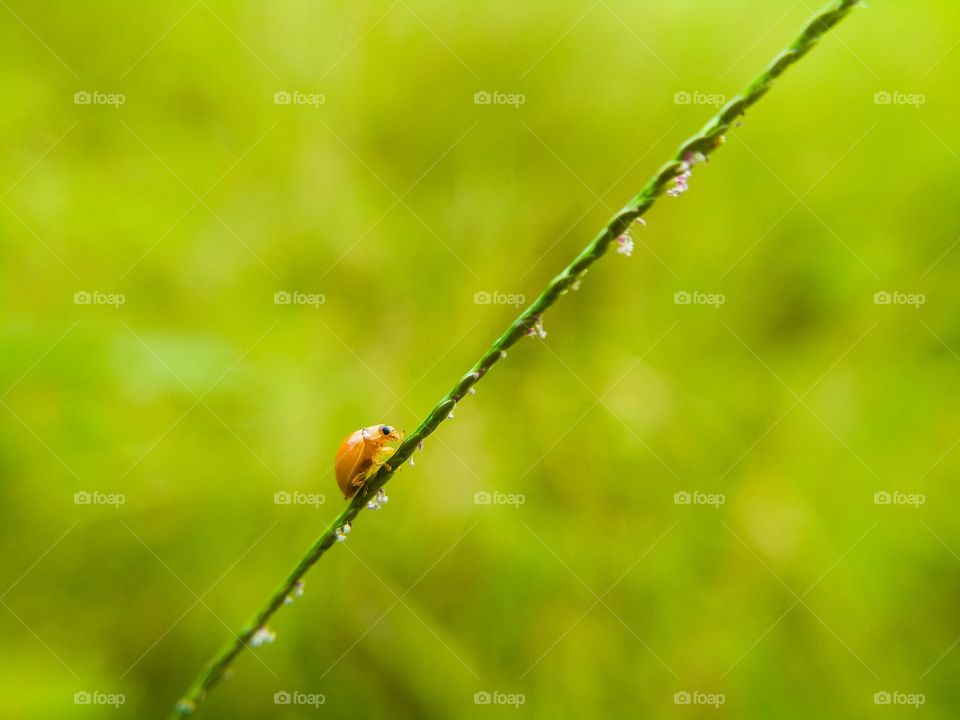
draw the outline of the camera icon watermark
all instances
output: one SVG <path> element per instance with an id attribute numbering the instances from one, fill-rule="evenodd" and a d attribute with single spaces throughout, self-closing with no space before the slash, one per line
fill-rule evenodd
<path id="1" fill-rule="evenodd" d="M 506 293 L 499 291 L 479 291 L 473 294 L 473 303 L 479 305 L 507 305 L 515 307 L 520 307 L 526 303 L 526 298 L 524 294 L 516 293 Z"/>
<path id="2" fill-rule="evenodd" d="M 273 104 L 278 105 L 311 106 L 311 107 L 318 108 L 326 103 L 326 96 L 318 93 L 307 93 L 299 91 L 278 91 L 273 94 Z"/>
<path id="3" fill-rule="evenodd" d="M 909 306 L 917 309 L 926 303 L 926 298 L 925 294 L 919 293 L 907 293 L 899 291 L 879 291 L 873 294 L 873 301 L 875 305 Z"/>
<path id="4" fill-rule="evenodd" d="M 879 491 L 873 494 L 873 504 L 885 506 L 905 506 L 917 509 L 921 506 L 926 504 L 926 495 L 922 493 L 906 493 L 899 491 Z"/>
<path id="5" fill-rule="evenodd" d="M 506 93 L 495 91 L 478 91 L 473 94 L 473 103 L 476 105 L 505 105 L 514 107 L 516 109 L 525 104 L 526 100 L 526 96 L 521 93 Z"/>
<path id="6" fill-rule="evenodd" d="M 109 706 L 117 708 L 126 702 L 125 694 L 119 693 L 106 693 L 98 691 L 78 691 L 73 694 L 73 703 L 76 705 L 86 705 Z"/>
<path id="7" fill-rule="evenodd" d="M 673 694 L 673 704 L 678 705 L 709 706 L 716 708 L 725 704 L 726 698 L 724 694 L 720 693 L 706 693 L 698 690 L 688 691 L 683 690 Z"/>
<path id="8" fill-rule="evenodd" d="M 274 493 L 273 500 L 274 504 L 279 505 L 308 506 L 316 508 L 325 503 L 325 495 L 317 493 L 306 493 L 295 491 L 279 491 Z"/>
<path id="9" fill-rule="evenodd" d="M 926 104 L 927 98 L 925 94 L 919 93 L 907 93 L 899 91 L 879 91 L 874 94 L 873 99 L 874 104 L 882 106 L 908 106 L 917 109 Z"/>
<path id="10" fill-rule="evenodd" d="M 474 504 L 478 505 L 509 506 L 517 509 L 526 503 L 526 496 L 521 493 L 505 493 L 497 491 L 479 491 L 474 494 L 473 499 Z"/>
<path id="11" fill-rule="evenodd" d="M 273 702 L 277 705 L 287 705 L 308 706 L 318 708 L 326 702 L 326 698 L 324 694 L 320 693 L 307 693 L 299 691 L 276 691 L 273 696 Z"/>
<path id="12" fill-rule="evenodd" d="M 79 491 L 73 494 L 73 504 L 78 505 L 101 506 L 109 506 L 117 508 L 125 504 L 127 500 L 125 495 L 121 493 L 106 493 L 99 491 Z"/>
<path id="13" fill-rule="evenodd" d="M 78 91 L 73 94 L 73 102 L 75 105 L 96 106 L 104 105 L 113 107 L 117 109 L 126 103 L 126 96 L 121 93 L 105 93 L 97 91 Z"/>
<path id="14" fill-rule="evenodd" d="M 273 298 L 274 305 L 284 305 L 307 306 L 317 308 L 326 303 L 326 295 L 318 293 L 307 293 L 299 291 L 279 291 L 274 293 Z"/>
<path id="15" fill-rule="evenodd" d="M 479 691 L 474 694 L 473 701 L 475 705 L 511 706 L 517 708 L 526 703 L 526 698 L 525 694 L 519 693 L 507 693 L 496 690 L 492 691 Z"/>
<path id="16" fill-rule="evenodd" d="M 126 303 L 126 295 L 121 293 L 106 293 L 98 291 L 78 291 L 73 294 L 73 304 L 78 305 L 111 306 L 117 309 Z"/>
<path id="17" fill-rule="evenodd" d="M 892 691 L 879 691 L 874 693 L 873 698 L 873 704 L 879 705 L 912 706 L 910 707 L 918 708 L 926 703 L 926 696 L 922 693 L 905 693 L 898 690 Z"/>
<path id="18" fill-rule="evenodd" d="M 717 309 L 726 303 L 726 295 L 718 293 L 706 293 L 698 291 L 679 291 L 673 294 L 673 302 L 677 305 L 711 306 Z"/>
<path id="19" fill-rule="evenodd" d="M 673 501 L 675 505 L 707 506 L 716 509 L 725 504 L 726 500 L 725 494 L 721 493 L 705 493 L 697 491 L 680 491 L 673 494 Z"/>
<path id="20" fill-rule="evenodd" d="M 727 99 L 725 95 L 717 93 L 707 93 L 699 91 L 677 91 L 673 97 L 673 102 L 677 105 L 688 105 L 718 107 L 726 103 Z"/>

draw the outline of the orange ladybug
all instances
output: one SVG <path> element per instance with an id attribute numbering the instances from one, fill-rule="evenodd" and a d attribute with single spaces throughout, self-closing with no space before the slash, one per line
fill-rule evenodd
<path id="1" fill-rule="evenodd" d="M 403 432 L 385 424 L 366 427 L 353 432 L 344 439 L 337 452 L 335 460 L 335 471 L 337 483 L 345 498 L 350 499 L 360 490 L 365 483 L 394 452 L 395 448 L 386 446 L 386 442 L 403 440 Z"/>

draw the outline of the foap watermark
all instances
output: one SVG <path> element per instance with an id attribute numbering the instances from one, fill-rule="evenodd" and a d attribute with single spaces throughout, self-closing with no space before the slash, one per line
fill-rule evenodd
<path id="1" fill-rule="evenodd" d="M 726 496 L 722 493 L 707 493 L 696 491 L 680 491 L 673 494 L 673 501 L 675 505 L 686 505 L 709 506 L 717 509 L 726 502 Z"/>
<path id="2" fill-rule="evenodd" d="M 126 103 L 126 96 L 121 93 L 107 93 L 96 91 L 78 91 L 73 94 L 73 103 L 76 105 L 88 105 L 99 106 L 104 105 L 113 107 L 117 109 Z"/>
<path id="3" fill-rule="evenodd" d="M 520 307 L 526 303 L 526 299 L 524 294 L 516 293 L 506 293 L 498 291 L 479 291 L 473 294 L 473 303 L 479 305 L 509 305 L 515 307 Z"/>
<path id="4" fill-rule="evenodd" d="M 718 107 L 726 103 L 727 99 L 725 95 L 717 93 L 707 93 L 699 91 L 679 91 L 674 94 L 673 100 L 676 105 L 692 105 Z"/>
<path id="5" fill-rule="evenodd" d="M 507 693 L 497 690 L 492 691 L 479 691 L 474 694 L 473 701 L 475 705 L 487 705 L 510 706 L 518 708 L 526 702 L 526 696 L 521 693 Z"/>
<path id="6" fill-rule="evenodd" d="M 73 504 L 78 505 L 105 506 L 110 506 L 116 508 L 126 503 L 126 496 L 122 493 L 107 493 L 99 491 L 79 491 L 73 494 Z"/>
<path id="7" fill-rule="evenodd" d="M 907 293 L 899 291 L 879 291 L 873 294 L 873 302 L 877 305 L 885 305 L 908 306 L 917 309 L 926 303 L 926 296 L 921 293 Z"/>
<path id="8" fill-rule="evenodd" d="M 715 308 L 718 308 L 726 303 L 726 295 L 718 293 L 706 293 L 698 291 L 679 291 L 674 294 L 673 299 L 674 304 L 681 305 L 711 306 Z"/>
<path id="9" fill-rule="evenodd" d="M 506 105 L 518 108 L 526 103 L 526 96 L 521 93 L 507 93 L 496 91 L 476 91 L 473 96 L 473 103 L 476 105 Z"/>
<path id="10" fill-rule="evenodd" d="M 925 704 L 926 700 L 925 694 L 921 693 L 907 693 L 897 690 L 892 691 L 878 691 L 873 694 L 873 703 L 876 705 L 887 705 L 910 706 L 917 708 Z"/>
<path id="11" fill-rule="evenodd" d="M 274 693 L 273 699 L 274 705 L 289 705 L 308 706 L 318 708 L 326 702 L 326 698 L 324 694 L 320 693 L 309 693 L 298 691 L 279 691 Z"/>
<path id="12" fill-rule="evenodd" d="M 111 306 L 117 309 L 126 303 L 126 298 L 125 294 L 119 293 L 107 293 L 99 291 L 78 291 L 73 294 L 73 302 L 77 305 L 86 305 Z"/>
<path id="13" fill-rule="evenodd" d="M 926 95 L 921 93 L 907 93 L 899 91 L 880 91 L 875 93 L 873 98 L 874 104 L 884 106 L 910 106 L 916 109 L 926 104 Z"/>
<path id="14" fill-rule="evenodd" d="M 716 708 L 726 703 L 725 695 L 720 693 L 707 693 L 697 690 L 692 691 L 679 691 L 673 694 L 673 703 L 676 705 L 686 705 L 709 706 Z"/>
<path id="15" fill-rule="evenodd" d="M 317 493 L 306 493 L 295 491 L 279 491 L 274 494 L 273 499 L 274 504 L 279 505 L 297 505 L 310 506 L 315 508 L 325 503 L 325 495 Z"/>
<path id="16" fill-rule="evenodd" d="M 479 491 L 473 495 L 474 504 L 479 505 L 504 505 L 518 508 L 526 503 L 526 496 L 521 493 L 506 493 L 495 491 L 491 492 L 485 491 Z"/>
<path id="17" fill-rule="evenodd" d="M 117 708 L 126 702 L 125 694 L 119 693 L 108 693 L 97 691 L 78 691 L 73 694 L 73 701 L 75 705 L 87 705 L 110 706 Z"/>
<path id="18" fill-rule="evenodd" d="M 873 494 L 873 502 L 875 505 L 892 506 L 907 506 L 917 509 L 921 506 L 926 504 L 926 495 L 922 493 L 907 493 L 899 491 L 879 491 Z"/>
<path id="19" fill-rule="evenodd" d="M 273 300 L 275 305 L 286 305 L 309 306 L 317 308 L 321 305 L 325 304 L 326 298 L 324 294 L 316 293 L 307 293 L 299 291 L 279 291 L 274 293 Z"/>
<path id="20" fill-rule="evenodd" d="M 276 105 L 285 105 L 308 106 L 317 108 L 326 103 L 326 96 L 318 93 L 308 93 L 300 91 L 276 91 L 273 96 L 273 103 Z"/>

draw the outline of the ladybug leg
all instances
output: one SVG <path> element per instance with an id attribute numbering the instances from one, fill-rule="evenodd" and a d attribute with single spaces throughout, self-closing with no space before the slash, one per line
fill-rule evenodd
<path id="1" fill-rule="evenodd" d="M 388 471 L 393 470 L 386 461 L 396 452 L 395 448 L 387 447 L 381 447 L 378 452 L 375 462 L 375 466 L 385 465 Z"/>
<path id="2" fill-rule="evenodd" d="M 368 475 L 358 475 L 351 481 L 351 485 L 355 488 L 354 493 L 352 493 L 351 497 L 359 492 L 366 495 L 366 490 L 365 485 Z"/>
<path id="3" fill-rule="evenodd" d="M 349 485 L 352 490 L 350 494 L 346 496 L 349 499 L 361 491 L 366 492 L 364 486 L 366 482 L 376 469 L 376 465 L 369 460 L 363 460 L 356 469 L 349 481 Z"/>

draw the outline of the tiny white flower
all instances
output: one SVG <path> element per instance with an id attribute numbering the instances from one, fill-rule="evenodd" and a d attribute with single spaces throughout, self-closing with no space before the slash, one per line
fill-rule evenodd
<path id="1" fill-rule="evenodd" d="M 249 641 L 250 646 L 255 648 L 267 644 L 273 643 L 276 637 L 275 633 L 265 626 L 258 628 Z"/>
<path id="2" fill-rule="evenodd" d="M 667 191 L 667 195 L 671 197 L 678 197 L 689 190 L 688 182 L 692 174 L 689 169 L 677 175 L 674 179 L 674 185 L 671 189 Z"/>

